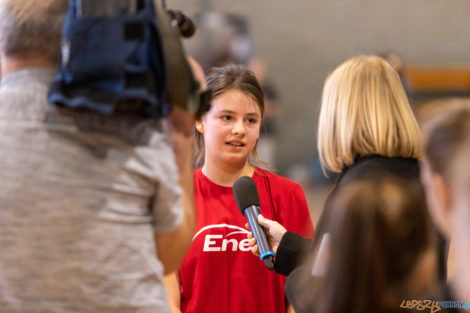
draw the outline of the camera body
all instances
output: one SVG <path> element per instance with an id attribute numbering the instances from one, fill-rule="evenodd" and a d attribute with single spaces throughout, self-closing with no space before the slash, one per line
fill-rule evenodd
<path id="1" fill-rule="evenodd" d="M 197 106 L 197 92 L 198 86 L 187 63 L 177 29 L 171 21 L 171 17 L 157 0 L 70 0 L 62 34 L 62 51 L 58 72 L 49 92 L 49 102 L 53 105 L 89 110 L 108 115 L 118 112 L 127 112 L 139 115 L 157 118 L 166 117 L 171 111 L 171 105 L 178 105 L 192 111 L 192 106 Z"/>

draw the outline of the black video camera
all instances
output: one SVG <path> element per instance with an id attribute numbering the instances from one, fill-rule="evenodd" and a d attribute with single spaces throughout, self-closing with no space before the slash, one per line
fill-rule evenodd
<path id="1" fill-rule="evenodd" d="M 156 118 L 165 117 L 170 113 L 172 105 L 180 106 L 191 112 L 196 112 L 200 100 L 199 85 L 193 76 L 182 47 L 180 36 L 191 36 L 194 31 L 194 25 L 182 12 L 166 10 L 160 0 L 69 0 L 69 6 L 63 29 L 61 59 L 56 77 L 50 88 L 48 100 L 53 105 L 89 110 L 108 115 L 118 112 L 126 112 Z"/>

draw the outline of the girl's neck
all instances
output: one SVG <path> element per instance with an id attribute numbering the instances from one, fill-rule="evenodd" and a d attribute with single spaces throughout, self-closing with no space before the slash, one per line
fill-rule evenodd
<path id="1" fill-rule="evenodd" d="M 251 177 L 253 175 L 255 168 L 251 164 L 247 162 L 243 165 L 238 167 L 228 166 L 219 166 L 216 164 L 209 162 L 205 162 L 202 171 L 205 176 L 210 180 L 216 184 L 227 187 L 232 187 L 235 181 L 239 178 L 243 176 L 247 176 Z"/>

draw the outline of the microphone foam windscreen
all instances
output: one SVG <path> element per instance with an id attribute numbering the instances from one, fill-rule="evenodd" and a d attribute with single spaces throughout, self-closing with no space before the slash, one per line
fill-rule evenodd
<path id="1" fill-rule="evenodd" d="M 233 186 L 233 192 L 235 200 L 239 209 L 242 214 L 244 213 L 244 209 L 252 205 L 260 206 L 260 202 L 255 182 L 252 178 L 247 176 L 243 176 L 238 179 L 235 182 Z"/>

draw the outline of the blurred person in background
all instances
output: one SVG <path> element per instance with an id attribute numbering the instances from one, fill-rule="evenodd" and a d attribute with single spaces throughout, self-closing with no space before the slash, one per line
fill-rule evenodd
<path id="1" fill-rule="evenodd" d="M 453 98 L 441 98 L 426 102 L 422 103 L 417 106 L 415 111 L 417 120 L 422 132 L 426 132 L 429 124 L 437 117 L 443 114 L 448 111 L 459 109 L 470 108 L 470 98 L 451 97 Z"/>
<path id="2" fill-rule="evenodd" d="M 196 17 L 195 21 L 198 27 L 198 32 L 190 40 L 185 43 L 188 50 L 195 59 L 199 61 L 205 72 L 209 72 L 212 67 L 221 67 L 232 63 L 248 65 L 254 56 L 253 46 L 251 38 L 249 23 L 247 18 L 241 15 L 216 12 L 204 12 Z M 253 69 L 258 79 L 264 79 L 257 74 L 265 74 L 265 65 L 257 62 Z"/>
<path id="3" fill-rule="evenodd" d="M 378 55 L 388 62 L 397 73 L 399 77 L 409 101 L 412 105 L 413 95 L 413 88 L 410 83 L 406 71 L 406 66 L 402 56 L 398 53 L 393 51 L 389 51 Z"/>
<path id="4" fill-rule="evenodd" d="M 416 299 L 436 281 L 436 251 L 432 224 L 430 220 L 422 187 L 415 181 L 407 181 L 390 176 L 371 176 L 358 179 L 352 184 L 345 185 L 330 204 L 328 219 L 323 221 L 323 225 L 328 234 L 328 242 L 322 246 L 314 246 L 312 250 L 316 256 L 313 265 L 298 268 L 287 278 L 286 292 L 297 313 L 392 312 L 403 312 L 401 307 L 403 300 Z M 312 277 L 318 267 L 323 267 L 322 273 L 304 284 L 299 284 L 299 277 Z"/>
<path id="5" fill-rule="evenodd" d="M 47 94 L 59 60 L 62 25 L 68 4 L 66 0 L 29 1 L 25 0 L 1 0 L 0 5 L 0 46 L 2 78 L 0 88 L 0 135 L 1 149 L 0 178 L 2 183 L 0 201 L 0 312 L 68 312 L 72 313 L 89 312 L 169 312 L 162 274 L 176 270 L 191 241 L 194 227 L 194 213 L 191 157 L 193 141 L 193 116 L 176 107 L 167 121 L 123 113 L 104 116 L 91 111 L 69 109 L 64 107 L 51 107 L 47 102 Z"/>
<path id="6" fill-rule="evenodd" d="M 454 98 L 445 98 L 437 99 L 427 102 L 422 103 L 417 106 L 415 111 L 416 113 L 417 120 L 424 135 L 426 137 L 433 122 L 438 117 L 445 114 L 449 111 L 470 109 L 470 99 L 453 97 Z M 455 250 L 451 240 L 449 239 L 447 248 L 448 252 L 447 263 L 447 279 L 452 279 L 456 274 L 454 255 Z M 428 205 L 432 206 L 433 205 L 430 201 Z"/>
<path id="7" fill-rule="evenodd" d="M 261 157 L 269 166 L 274 167 L 277 149 L 277 138 L 279 130 L 278 123 L 278 118 L 280 107 L 278 90 L 271 84 L 266 84 L 263 86 L 263 90 L 265 97 L 265 111 L 261 127 L 260 137 L 258 141 L 258 152 Z"/>
<path id="8" fill-rule="evenodd" d="M 434 221 L 441 231 L 451 242 L 450 264 L 453 274 L 446 285 L 440 286 L 435 293 L 436 300 L 452 300 L 467 301 L 470 297 L 470 269 L 468 265 L 470 241 L 470 237 L 468 224 L 470 220 L 470 199 L 469 195 L 470 183 L 470 172 L 468 162 L 470 155 L 470 106 L 467 98 L 459 100 L 454 99 L 450 106 L 442 107 L 439 113 L 427 121 L 423 128 L 425 143 L 425 157 L 422 163 L 422 179 L 425 186 L 429 208 Z"/>
<path id="9" fill-rule="evenodd" d="M 267 269 L 262 261 L 251 254 L 244 226 L 246 219 L 240 212 L 234 199 L 232 187 L 235 181 L 242 176 L 252 177 L 258 189 L 261 211 L 266 216 L 281 223 L 288 229 L 308 237 L 312 237 L 313 229 L 304 193 L 300 185 L 288 179 L 262 169 L 257 164 L 263 163 L 255 153 L 264 111 L 264 98 L 260 85 L 252 72 L 242 65 L 229 65 L 215 70 L 208 76 L 208 87 L 213 91 L 213 99 L 211 105 L 203 108 L 196 114 L 196 155 L 203 163 L 202 167 L 194 171 L 196 206 L 197 210 L 196 231 L 192 245 L 177 274 L 169 276 L 166 280 L 173 312 L 239 313 L 246 312 L 286 312 L 288 308 L 284 291 L 285 277 Z"/>

